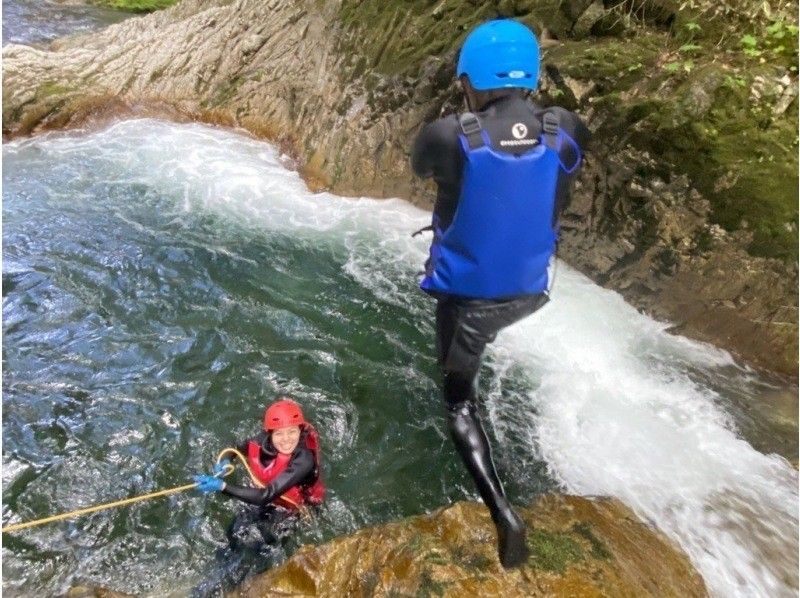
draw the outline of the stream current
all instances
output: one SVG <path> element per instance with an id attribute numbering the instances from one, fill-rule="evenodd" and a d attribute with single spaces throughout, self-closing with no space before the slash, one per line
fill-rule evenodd
<path id="1" fill-rule="evenodd" d="M 314 524 L 298 540 L 311 543 L 477 495 L 446 435 L 434 361 L 432 301 L 416 289 L 415 273 L 425 259 L 427 240 L 409 234 L 429 222 L 429 214 L 400 200 L 347 199 L 310 191 L 274 147 L 229 130 L 144 119 L 120 122 L 101 131 L 49 134 L 3 146 L 3 524 L 182 484 L 194 473 L 208 470 L 218 450 L 257 432 L 265 404 L 278 392 L 293 392 L 321 433 L 329 498 Z M 481 377 L 482 404 L 498 467 L 514 502 L 527 503 L 544 490 L 617 497 L 683 547 L 716 596 L 797 596 L 797 472 L 787 459 L 797 459 L 795 400 L 796 389 L 737 364 L 726 351 L 666 333 L 668 326 L 640 314 L 620 297 L 560 263 L 550 305 L 501 334 L 487 354 Z M 81 582 L 149 596 L 186 592 L 201 580 L 227 523 L 240 506 L 233 500 L 191 492 L 9 535 L 3 541 L 3 591 L 11 595 L 51 595 Z"/>

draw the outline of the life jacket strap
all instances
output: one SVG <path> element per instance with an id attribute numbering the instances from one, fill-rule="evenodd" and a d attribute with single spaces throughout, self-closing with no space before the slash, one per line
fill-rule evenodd
<path id="1" fill-rule="evenodd" d="M 485 141 L 482 134 L 482 127 L 478 118 L 473 112 L 467 112 L 459 115 L 459 121 L 461 129 L 466 139 L 470 149 L 475 149 L 484 145 Z"/>
<path id="2" fill-rule="evenodd" d="M 543 142 L 549 147 L 557 152 L 560 150 L 560 144 L 558 141 L 558 137 L 560 121 L 558 114 L 549 111 L 542 114 L 542 132 Z"/>

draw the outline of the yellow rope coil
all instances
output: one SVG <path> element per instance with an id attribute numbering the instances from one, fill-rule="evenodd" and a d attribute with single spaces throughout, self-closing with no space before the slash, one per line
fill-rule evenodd
<path id="1" fill-rule="evenodd" d="M 219 454 L 216 461 L 218 464 L 226 454 L 232 454 L 237 458 L 244 467 L 254 485 L 259 488 L 264 488 L 265 486 L 254 474 L 249 466 L 247 458 L 239 451 L 236 448 L 230 447 L 222 450 Z M 225 475 L 226 476 L 234 470 L 234 467 L 231 465 L 229 470 L 226 470 Z"/>
<path id="2" fill-rule="evenodd" d="M 159 497 L 181 492 L 198 487 L 198 482 L 185 485 L 111 502 L 97 505 L 39 519 L 10 525 L 0 529 L 1 533 L 12 532 L 53 522 L 68 519 L 110 508 L 119 507 Z M 264 484 L 257 479 L 250 468 L 244 455 L 235 448 L 227 448 L 219 453 L 216 463 L 219 463 L 225 455 L 232 454 L 239 460 L 246 470 L 252 482 L 259 488 L 265 488 Z M 222 476 L 227 478 L 236 468 L 231 464 L 222 472 Z"/>

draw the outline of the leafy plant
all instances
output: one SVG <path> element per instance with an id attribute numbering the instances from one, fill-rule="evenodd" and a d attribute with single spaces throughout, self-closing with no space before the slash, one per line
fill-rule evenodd
<path id="1" fill-rule="evenodd" d="M 694 66 L 694 62 L 690 60 L 683 61 L 675 61 L 665 64 L 663 69 L 670 73 L 677 73 L 681 71 L 689 73 L 693 70 Z"/>
<path id="2" fill-rule="evenodd" d="M 761 56 L 762 52 L 758 47 L 758 41 L 753 35 L 747 34 L 742 36 L 740 40 L 744 54 L 750 57 L 756 58 Z"/>

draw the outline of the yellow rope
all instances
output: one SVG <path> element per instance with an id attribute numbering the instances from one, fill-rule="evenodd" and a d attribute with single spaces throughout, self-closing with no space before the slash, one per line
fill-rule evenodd
<path id="1" fill-rule="evenodd" d="M 127 505 L 155 498 L 185 491 L 197 487 L 199 483 L 192 483 L 181 486 L 111 502 L 97 505 L 39 519 L 10 525 L 1 528 L 0 532 L 5 533 L 42 525 L 48 523 L 72 518 L 98 511 Z M 255 485 L 261 488 L 266 487 L 255 476 L 250 468 L 244 455 L 234 448 L 225 448 L 217 457 L 217 464 L 221 461 L 223 456 L 230 453 L 237 457 L 244 467 Z M 225 477 L 234 471 L 235 467 L 231 464 L 227 466 L 221 475 Z"/>
<path id="2" fill-rule="evenodd" d="M 264 488 L 265 486 L 254 474 L 249 466 L 247 458 L 235 448 L 226 448 L 217 456 L 217 462 L 221 461 L 223 456 L 230 453 L 237 457 L 246 470 L 253 484 L 257 487 Z M 285 494 L 280 496 L 280 498 L 300 511 L 301 515 L 306 519 L 310 518 L 310 513 L 308 509 L 294 501 Z M 230 471 L 233 471 L 232 465 Z"/>
<path id="3" fill-rule="evenodd" d="M 2 533 L 11 532 L 52 522 L 71 518 L 102 510 L 126 505 L 158 497 L 176 493 L 195 488 L 199 484 L 194 483 L 186 485 L 112 502 L 93 506 L 36 520 L 10 525 L 2 528 Z"/>
<path id="4" fill-rule="evenodd" d="M 221 451 L 217 457 L 217 463 L 219 463 L 226 454 L 232 454 L 237 457 L 247 472 L 253 484 L 259 488 L 264 488 L 265 486 L 255 475 L 252 471 L 245 456 L 235 448 L 229 447 Z M 226 476 L 234 470 L 232 465 L 231 469 L 226 471 Z"/>

